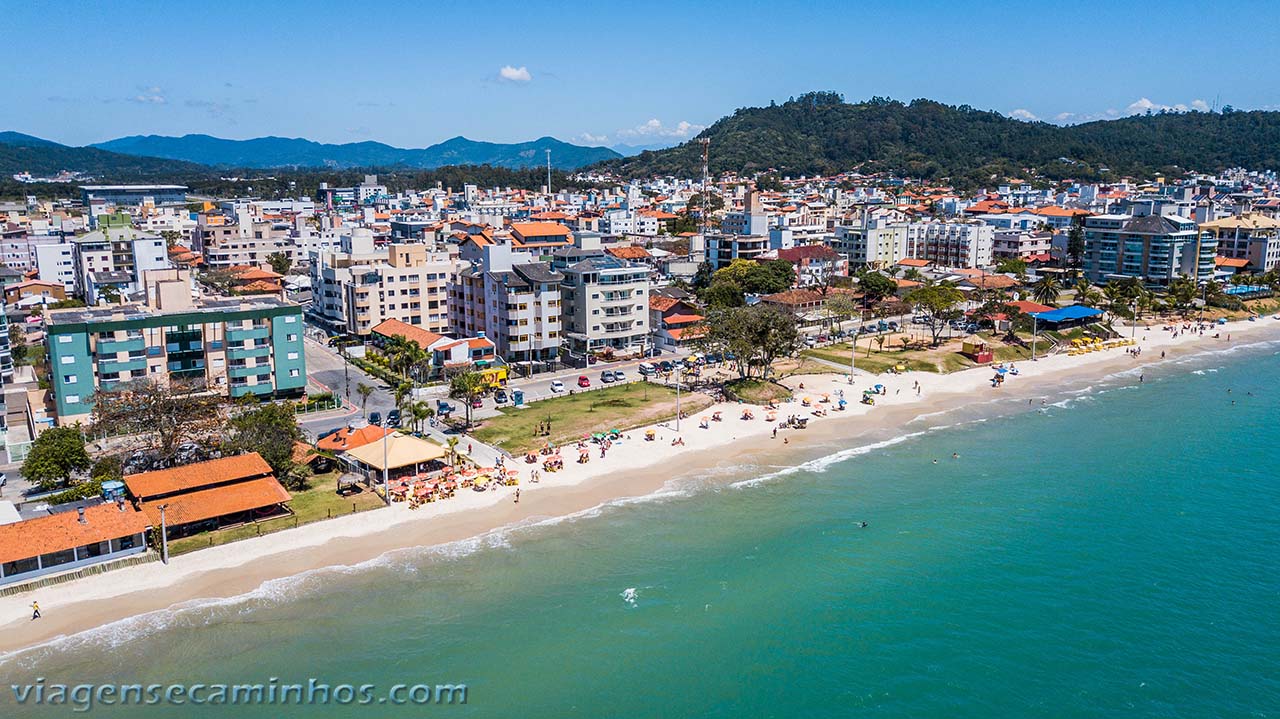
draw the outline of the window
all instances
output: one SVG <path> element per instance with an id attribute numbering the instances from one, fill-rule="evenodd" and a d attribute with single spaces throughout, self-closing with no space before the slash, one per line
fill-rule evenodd
<path id="1" fill-rule="evenodd" d="M 285 323 L 296 323 L 298 317 L 294 316 L 287 316 L 283 319 Z"/>
<path id="2" fill-rule="evenodd" d="M 299 353 L 295 352 L 291 352 L 287 353 L 287 360 L 297 360 L 299 357 Z"/>
<path id="3" fill-rule="evenodd" d="M 73 339 L 71 335 L 58 335 L 58 343 L 70 343 Z"/>
<path id="4" fill-rule="evenodd" d="M 59 359 L 61 364 L 66 365 L 74 364 L 77 359 L 73 356 L 63 356 Z"/>
<path id="5" fill-rule="evenodd" d="M 290 342 L 294 342 L 298 340 L 298 335 L 296 334 L 288 334 L 286 337 L 286 341 Z"/>
<path id="6" fill-rule="evenodd" d="M 81 399 L 79 395 L 67 395 L 65 399 L 67 404 L 77 404 L 81 402 Z"/>
<path id="7" fill-rule="evenodd" d="M 299 377 L 301 372 L 297 369 L 292 369 L 290 370 L 289 371 L 289 376 L 292 377 Z"/>
<path id="8" fill-rule="evenodd" d="M 64 375 L 63 380 L 64 384 L 75 384 L 78 380 L 77 375 Z"/>

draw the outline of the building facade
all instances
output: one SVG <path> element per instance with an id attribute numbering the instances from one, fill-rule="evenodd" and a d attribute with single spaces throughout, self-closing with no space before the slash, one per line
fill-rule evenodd
<path id="1" fill-rule="evenodd" d="M 1086 247 L 1084 261 L 1085 274 L 1092 283 L 1104 283 L 1114 279 L 1137 278 L 1148 284 L 1165 285 L 1183 274 L 1197 281 L 1206 281 L 1214 276 L 1217 240 L 1212 234 L 1199 232 L 1194 221 L 1177 215 L 1145 215 L 1111 214 L 1091 216 L 1084 221 Z"/>
<path id="2" fill-rule="evenodd" d="M 215 299 L 192 299 L 190 276 L 179 270 L 148 273 L 148 302 L 97 308 L 92 307 L 45 311 L 46 341 L 50 365 L 50 382 L 60 426 L 86 420 L 91 412 L 94 392 L 115 390 L 128 383 L 142 381 L 168 386 L 176 382 L 201 390 L 234 398 L 252 394 L 264 397 L 296 397 L 305 392 L 306 380 L 301 307 L 270 296 Z"/>

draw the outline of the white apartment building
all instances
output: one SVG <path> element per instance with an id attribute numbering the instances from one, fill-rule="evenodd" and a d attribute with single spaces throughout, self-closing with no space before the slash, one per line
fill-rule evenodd
<path id="1" fill-rule="evenodd" d="M 139 292 L 144 288 L 143 275 L 146 271 L 169 268 L 166 242 L 159 236 L 145 233 L 133 228 L 131 217 L 121 214 L 105 214 L 98 217 L 98 230 L 72 239 L 75 276 L 75 292 L 91 306 L 98 303 L 101 289 L 108 286 L 116 288 L 121 294 Z"/>
<path id="2" fill-rule="evenodd" d="M 38 272 L 38 279 L 45 282 L 61 283 L 69 296 L 75 292 L 77 273 L 73 243 L 64 241 L 56 243 L 39 245 L 35 247 L 36 265 Z"/>
<path id="3" fill-rule="evenodd" d="M 993 262 L 994 228 L 978 221 L 949 221 L 928 220 L 908 224 L 906 257 L 927 260 L 939 267 L 958 268 L 978 268 L 991 266 Z"/>
<path id="4" fill-rule="evenodd" d="M 878 269 L 891 266 L 906 256 L 908 224 L 890 222 L 883 219 L 872 219 L 862 226 L 837 226 L 834 237 L 827 242 L 832 249 L 846 257 L 850 268 L 868 267 Z"/>
<path id="5" fill-rule="evenodd" d="M 1026 259 L 1037 256 L 1051 254 L 1054 232 L 1031 232 L 1015 230 L 999 230 L 994 233 L 993 240 L 993 257 L 998 260 L 1007 258 Z"/>
<path id="6" fill-rule="evenodd" d="M 532 253 L 515 250 L 510 244 L 488 244 L 474 261 L 461 263 L 449 283 L 450 326 L 456 336 L 482 336 L 494 342 L 497 352 L 508 363 L 538 363 L 552 361 L 559 357 L 562 340 L 562 274 L 552 269 L 549 263 L 535 261 Z"/>
<path id="7" fill-rule="evenodd" d="M 202 215 L 193 236 L 193 249 L 204 256 L 207 266 L 214 269 L 223 269 L 238 265 L 259 266 L 266 264 L 270 255 L 283 252 L 293 263 L 299 259 L 297 247 L 291 237 L 291 224 L 284 222 L 254 221 L 248 212 L 241 212 L 234 221 L 228 221 L 224 215 Z"/>
<path id="8" fill-rule="evenodd" d="M 569 355 L 577 357 L 608 351 L 618 356 L 638 355 L 644 352 L 649 333 L 648 297 L 650 285 L 649 267 L 633 264 L 603 253 L 598 236 L 591 233 L 577 233 L 573 247 L 556 250 L 551 265 L 564 276 L 562 286 L 565 348 Z"/>
<path id="9" fill-rule="evenodd" d="M 388 319 L 395 319 L 440 334 L 447 333 L 449 325 L 447 291 L 449 277 L 454 273 L 455 263 L 447 253 L 436 252 L 424 244 L 391 244 L 384 248 L 375 248 L 371 231 L 361 228 L 342 238 L 340 250 L 318 252 L 311 268 L 313 302 L 311 311 L 314 318 L 332 330 L 366 337 L 373 327 Z"/>

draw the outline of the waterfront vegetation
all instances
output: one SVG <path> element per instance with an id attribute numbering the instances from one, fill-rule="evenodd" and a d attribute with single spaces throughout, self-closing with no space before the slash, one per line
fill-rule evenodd
<path id="1" fill-rule="evenodd" d="M 502 408 L 500 416 L 482 420 L 471 434 L 478 440 L 497 446 L 515 455 L 538 449 L 549 441 L 558 446 L 579 440 L 584 436 L 613 429 L 624 431 L 674 418 L 676 414 L 676 392 L 674 388 L 642 381 L 560 396 L 538 402 L 526 408 Z M 687 414 L 693 414 L 711 405 L 710 396 L 686 390 L 681 392 L 680 407 Z M 538 426 L 550 422 L 550 434 L 537 434 Z"/>

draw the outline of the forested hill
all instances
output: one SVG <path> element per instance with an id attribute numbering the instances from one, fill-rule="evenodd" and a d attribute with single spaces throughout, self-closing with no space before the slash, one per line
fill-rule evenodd
<path id="1" fill-rule="evenodd" d="M 710 168 L 713 174 L 728 171 L 752 173 L 771 169 L 789 175 L 884 170 L 927 179 L 949 177 L 962 184 L 986 184 L 993 176 L 1023 176 L 1027 167 L 1051 178 L 1103 179 L 1102 167 L 1111 170 L 1106 176 L 1143 175 L 1187 169 L 1210 171 L 1236 166 L 1257 169 L 1280 168 L 1280 112 L 1246 111 L 1163 113 L 1066 126 L 1016 120 L 994 112 L 924 100 L 906 103 L 882 98 L 848 104 L 837 93 L 813 92 L 777 105 L 740 109 L 710 126 L 698 136 L 711 138 Z M 671 174 L 693 178 L 701 172 L 701 146 L 694 140 L 675 147 L 604 162 L 597 166 L 632 177 Z"/>

